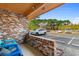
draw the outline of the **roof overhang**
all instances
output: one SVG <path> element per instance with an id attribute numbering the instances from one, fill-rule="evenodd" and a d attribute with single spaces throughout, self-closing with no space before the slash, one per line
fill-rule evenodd
<path id="1" fill-rule="evenodd" d="M 49 11 L 58 7 L 62 5 L 64 3 L 0 3 L 0 7 L 1 9 L 5 9 L 10 10 L 14 12 L 19 13 L 26 15 L 26 18 L 30 20 L 37 17 L 38 16 Z"/>
<path id="2" fill-rule="evenodd" d="M 32 19 L 42 14 L 54 9 L 64 4 L 65 3 L 46 3 L 42 5 L 30 14 L 28 15 L 27 16 L 28 19 Z"/>

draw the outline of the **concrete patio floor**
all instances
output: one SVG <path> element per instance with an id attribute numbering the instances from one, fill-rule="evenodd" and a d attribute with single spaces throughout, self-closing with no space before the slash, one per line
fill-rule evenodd
<path id="1" fill-rule="evenodd" d="M 43 56 L 39 51 L 25 44 L 21 44 L 20 47 L 21 45 L 21 49 L 22 51 L 24 56 Z"/>

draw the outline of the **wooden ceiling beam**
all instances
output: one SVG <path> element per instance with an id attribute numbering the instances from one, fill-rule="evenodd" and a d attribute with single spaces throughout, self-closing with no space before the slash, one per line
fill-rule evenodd
<path id="1" fill-rule="evenodd" d="M 26 16 L 28 20 L 29 19 L 30 20 L 35 18 L 40 15 L 47 12 L 60 6 L 64 4 L 65 3 L 44 3 L 43 5 L 38 8 L 30 14 Z"/>

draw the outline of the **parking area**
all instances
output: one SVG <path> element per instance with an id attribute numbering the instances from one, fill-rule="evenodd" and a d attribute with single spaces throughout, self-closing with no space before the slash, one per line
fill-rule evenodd
<path id="1" fill-rule="evenodd" d="M 71 45 L 78 46 L 79 46 L 79 39 L 74 39 L 71 43 Z"/>
<path id="2" fill-rule="evenodd" d="M 58 42 L 66 44 L 77 45 L 78 47 L 79 43 L 79 38 L 74 36 L 68 36 L 64 35 L 66 36 L 61 35 L 63 36 L 54 34 L 48 33 L 46 35 L 42 35 L 42 37 L 53 39 L 57 41 Z"/>
<path id="3" fill-rule="evenodd" d="M 56 47 L 62 49 L 64 51 L 63 56 L 77 56 L 78 55 L 79 57 L 79 37 L 77 37 L 74 35 L 75 36 L 71 36 L 67 35 L 69 36 L 64 35 L 60 36 L 62 35 L 50 34 L 52 33 L 47 33 L 46 35 L 42 35 L 43 37 L 53 39 L 56 41 Z M 72 53 L 72 51 L 73 51 L 73 52 Z"/>

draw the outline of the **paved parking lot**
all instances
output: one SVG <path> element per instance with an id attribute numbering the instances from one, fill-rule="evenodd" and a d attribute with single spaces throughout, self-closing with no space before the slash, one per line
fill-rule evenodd
<path id="1" fill-rule="evenodd" d="M 79 46 L 79 39 L 74 39 L 71 43 L 71 45 L 78 46 Z"/>
<path id="2" fill-rule="evenodd" d="M 42 35 L 42 37 L 48 38 L 56 40 L 56 44 L 57 42 L 56 47 L 62 49 L 64 51 L 63 56 L 79 56 L 79 37 L 74 36 L 76 35 L 72 36 L 65 36 L 61 35 L 63 36 L 59 35 L 56 35 L 48 33 L 46 35 Z"/>
<path id="3" fill-rule="evenodd" d="M 56 35 L 48 33 L 46 35 L 42 35 L 42 37 L 53 39 L 57 41 L 58 42 L 60 42 L 66 44 L 75 44 L 79 45 L 79 38 L 77 36 L 77 38 L 74 36 L 66 36 Z"/>
<path id="4" fill-rule="evenodd" d="M 48 35 L 43 35 L 43 37 L 53 39 L 57 41 L 58 42 L 64 43 L 67 44 L 71 39 L 72 38 L 62 37 L 50 34 L 46 34 Z"/>

